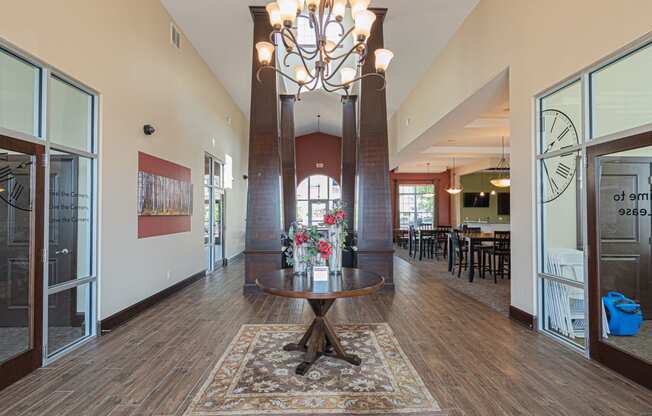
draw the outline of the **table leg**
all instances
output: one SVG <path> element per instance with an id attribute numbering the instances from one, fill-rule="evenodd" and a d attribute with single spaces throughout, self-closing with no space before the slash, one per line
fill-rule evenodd
<path id="1" fill-rule="evenodd" d="M 469 278 L 469 282 L 473 282 L 474 278 L 474 261 L 473 242 L 471 239 L 467 239 L 468 252 L 468 256 Z"/>
<path id="2" fill-rule="evenodd" d="M 451 272 L 453 271 L 453 267 L 454 261 L 453 256 L 452 243 L 450 235 L 450 233 L 447 238 L 448 240 L 447 244 L 447 248 L 448 254 L 447 252 L 448 258 L 448 271 Z"/>
<path id="3" fill-rule="evenodd" d="M 287 351 L 301 351 L 306 353 L 303 362 L 296 368 L 295 372 L 299 375 L 305 375 L 313 364 L 323 355 L 343 360 L 355 365 L 360 365 L 361 361 L 359 357 L 353 354 L 346 353 L 341 344 L 333 328 L 325 316 L 328 311 L 334 302 L 334 298 L 327 300 L 307 300 L 315 314 L 315 318 L 306 332 L 298 343 L 293 343 L 285 345 L 283 349 Z"/>

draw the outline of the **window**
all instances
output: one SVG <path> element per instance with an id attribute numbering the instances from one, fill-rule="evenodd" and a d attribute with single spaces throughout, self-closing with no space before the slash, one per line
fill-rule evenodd
<path id="1" fill-rule="evenodd" d="M 539 156 L 538 167 L 539 183 L 538 187 L 540 252 L 540 292 L 542 296 L 542 329 L 581 348 L 585 347 L 585 333 L 584 262 L 582 230 L 582 206 L 580 200 L 582 189 L 582 169 L 580 145 L 583 141 L 582 118 L 582 89 L 580 79 L 574 81 L 539 99 Z"/>
<path id="2" fill-rule="evenodd" d="M 96 258 L 97 242 L 96 203 L 98 146 L 95 128 L 96 124 L 98 96 L 95 92 L 45 64 L 0 47 L 0 127 L 18 132 L 21 140 L 43 141 L 47 151 L 45 206 L 50 208 L 45 214 L 44 243 L 42 248 L 47 254 L 48 266 L 44 268 L 44 286 L 43 359 L 45 364 L 81 342 L 95 335 L 97 314 L 95 302 L 97 286 L 97 269 Z M 0 187 L 0 193 L 8 191 Z"/>
<path id="3" fill-rule="evenodd" d="M 327 211 L 333 208 L 333 202 L 341 199 L 341 191 L 340 187 L 335 180 L 327 176 L 321 175 L 313 175 L 303 180 L 297 188 L 297 222 L 306 226 L 315 226 L 319 227 L 323 226 L 323 218 Z"/>
<path id="4" fill-rule="evenodd" d="M 40 110 L 39 101 L 41 89 L 40 84 L 41 69 L 36 66 L 0 48 L 0 127 L 34 136 L 40 135 L 39 128 Z"/>
<path id="5" fill-rule="evenodd" d="M 427 185 L 399 185 L 399 218 L 401 227 L 407 227 L 411 225 L 419 226 L 426 225 L 434 225 L 433 219 L 434 217 L 434 185 L 431 184 Z"/>
<path id="6" fill-rule="evenodd" d="M 649 44 L 605 66 L 590 74 L 592 137 L 599 137 L 643 125 L 652 122 L 652 44 Z"/>

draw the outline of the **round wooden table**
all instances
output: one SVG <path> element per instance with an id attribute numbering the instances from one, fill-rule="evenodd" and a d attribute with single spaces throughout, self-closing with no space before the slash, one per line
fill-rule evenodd
<path id="1" fill-rule="evenodd" d="M 309 276 L 295 276 L 292 269 L 278 270 L 260 275 L 256 281 L 257 286 L 265 292 L 276 296 L 306 299 L 314 312 L 315 318 L 299 342 L 284 346 L 284 351 L 300 351 L 305 352 L 304 360 L 296 369 L 297 374 L 304 375 L 321 356 L 326 356 L 341 359 L 355 365 L 361 365 L 361 360 L 357 355 L 346 353 L 341 344 L 332 326 L 325 316 L 334 303 L 336 299 L 368 295 L 375 292 L 384 286 L 384 278 L 376 273 L 355 269 L 344 268 L 341 275 L 330 275 L 328 281 L 315 281 Z"/>

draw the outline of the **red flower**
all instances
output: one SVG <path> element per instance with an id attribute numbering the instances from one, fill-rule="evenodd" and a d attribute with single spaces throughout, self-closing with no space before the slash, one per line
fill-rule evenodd
<path id="1" fill-rule="evenodd" d="M 324 240 L 320 240 L 318 245 L 318 249 L 321 254 L 322 258 L 328 258 L 332 252 L 332 246 L 329 242 Z"/>
<path id="2" fill-rule="evenodd" d="M 294 240 L 297 245 L 302 245 L 302 244 L 307 242 L 308 241 L 308 237 L 305 233 L 301 232 L 297 232 L 295 235 L 295 240 Z"/>
<path id="3" fill-rule="evenodd" d="M 346 217 L 346 213 L 343 211 L 341 210 L 336 212 L 335 216 L 338 222 L 343 222 Z"/>
<path id="4" fill-rule="evenodd" d="M 324 223 L 328 225 L 332 225 L 336 224 L 337 219 L 336 218 L 334 215 L 330 214 L 326 214 L 324 217 Z"/>

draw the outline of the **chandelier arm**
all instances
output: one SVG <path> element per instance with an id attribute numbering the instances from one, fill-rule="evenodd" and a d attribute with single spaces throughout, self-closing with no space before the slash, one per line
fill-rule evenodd
<path id="1" fill-rule="evenodd" d="M 319 49 L 318 48 L 313 51 L 307 49 L 299 44 L 297 39 L 294 35 L 292 31 L 284 27 L 281 32 L 283 38 L 283 42 L 287 50 L 288 48 L 288 43 L 286 38 L 289 37 L 291 42 L 295 45 L 296 49 L 299 50 L 307 55 L 312 55 L 307 59 L 313 59 L 316 55 Z"/>
<path id="2" fill-rule="evenodd" d="M 294 83 L 300 87 L 300 90 L 306 83 L 301 83 L 295 80 L 295 79 L 279 70 L 275 67 L 271 65 L 264 65 L 266 66 L 262 66 L 257 70 L 256 75 L 257 81 L 262 84 L 262 81 L 260 77 L 261 72 L 266 69 L 269 69 L 274 71 L 285 78 Z M 312 79 L 311 81 L 308 82 L 312 82 Z"/>
<path id="3" fill-rule="evenodd" d="M 353 25 L 348 31 L 344 32 L 344 28 L 342 24 L 340 22 L 336 22 L 338 23 L 342 26 L 343 32 L 339 41 L 335 46 L 333 49 L 333 52 L 342 45 L 342 44 L 347 37 L 353 32 L 354 28 Z M 336 60 L 340 58 L 346 54 L 343 54 L 336 58 L 334 58 L 329 56 L 330 59 L 331 57 L 331 60 Z"/>
<path id="4" fill-rule="evenodd" d="M 296 55 L 300 57 L 301 59 L 301 55 L 298 52 L 294 51 L 287 51 L 283 60 L 283 63 L 285 67 L 289 67 L 290 66 L 287 61 L 290 56 Z M 307 60 L 311 60 L 314 59 L 314 56 L 309 56 L 305 57 Z"/>
<path id="5" fill-rule="evenodd" d="M 345 35 L 346 30 L 343 24 L 339 21 L 335 19 L 330 19 L 332 20 L 327 21 L 324 27 L 324 33 L 326 33 L 329 25 L 334 23 L 338 25 L 340 25 L 339 26 L 341 30 L 340 36 L 341 38 L 345 37 L 344 33 Z M 352 31 L 354 27 L 353 25 L 351 31 Z M 341 43 L 342 39 L 338 44 Z"/>
<path id="6" fill-rule="evenodd" d="M 386 78 L 382 75 L 373 71 L 372 73 L 368 73 L 355 78 L 347 84 L 337 84 L 331 83 L 326 80 L 324 83 L 331 87 L 333 87 L 341 89 L 349 86 L 354 83 L 370 77 L 379 77 L 383 82 L 382 86 L 376 91 L 383 91 L 386 87 Z"/>
<path id="7" fill-rule="evenodd" d="M 364 43 L 363 42 L 359 42 L 351 48 L 348 53 L 347 53 L 340 58 L 342 58 L 335 69 L 333 70 L 327 80 L 330 80 L 336 74 L 337 74 L 348 58 L 350 56 L 355 52 L 360 45 L 364 45 Z"/>
<path id="8" fill-rule="evenodd" d="M 309 82 L 313 82 L 311 81 L 315 79 L 315 76 L 312 76 L 305 57 L 301 53 L 293 52 L 288 52 L 288 54 L 293 53 L 295 53 L 300 57 L 304 67 L 307 73 L 311 78 Z M 294 42 L 296 43 L 296 39 L 292 33 L 293 32 L 289 32 L 292 37 Z"/>

